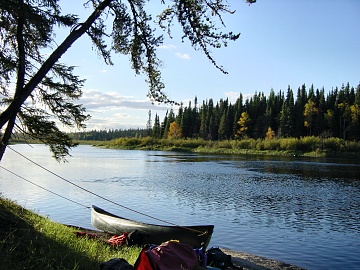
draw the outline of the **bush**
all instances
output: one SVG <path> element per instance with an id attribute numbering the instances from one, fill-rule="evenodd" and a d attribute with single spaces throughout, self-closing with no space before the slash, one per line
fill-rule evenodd
<path id="1" fill-rule="evenodd" d="M 339 151 L 344 150 L 345 147 L 344 140 L 337 138 L 332 137 L 330 138 L 324 139 L 324 146 L 326 150 Z"/>
<path id="2" fill-rule="evenodd" d="M 253 146 L 256 146 L 255 140 L 253 139 L 243 139 L 245 140 L 233 141 L 233 149 L 252 149 Z"/>
<path id="3" fill-rule="evenodd" d="M 121 144 L 121 145 L 129 147 L 130 146 L 136 146 L 140 144 L 142 140 L 143 139 L 135 138 L 122 138 L 124 139 L 119 139 Z"/>
<path id="4" fill-rule="evenodd" d="M 320 138 L 319 137 L 311 136 L 307 136 L 309 137 L 304 137 L 300 138 L 299 145 L 299 150 L 306 151 L 314 151 L 318 149 L 322 149 L 322 145 L 323 146 Z"/>
<path id="5" fill-rule="evenodd" d="M 299 140 L 296 138 L 284 138 L 280 140 L 280 145 L 279 143 L 280 149 L 281 150 L 290 150 L 294 151 L 298 150 L 299 144 Z"/>
<path id="6" fill-rule="evenodd" d="M 143 147 L 144 146 L 151 146 L 156 145 L 158 144 L 158 140 L 151 137 L 146 137 L 144 138 L 139 140 L 138 138 L 137 144 Z"/>
<path id="7" fill-rule="evenodd" d="M 206 146 L 210 143 L 209 142 L 202 139 L 174 139 L 171 138 L 167 139 L 162 139 L 157 142 L 160 144 L 161 144 L 161 146 L 171 147 L 173 146 L 183 148 L 189 148 L 193 149 L 197 148 L 201 146 Z"/>
<path id="8" fill-rule="evenodd" d="M 215 147 L 219 148 L 232 149 L 233 147 L 232 143 L 230 142 L 232 141 L 226 140 L 222 141 L 218 141 L 215 145 Z"/>
<path id="9" fill-rule="evenodd" d="M 282 140 L 278 139 L 266 139 L 263 141 L 264 149 L 265 150 L 279 150 L 280 148 L 280 141 Z"/>
<path id="10" fill-rule="evenodd" d="M 263 151 L 261 150 L 265 150 L 264 144 L 262 140 L 257 140 L 256 143 L 256 150 Z"/>
<path id="11" fill-rule="evenodd" d="M 353 153 L 360 152 L 360 143 L 358 142 L 346 141 L 339 138 L 328 138 L 309 136 L 310 137 L 294 138 L 289 138 L 255 139 L 248 138 L 240 140 L 231 140 L 215 141 L 200 139 L 155 139 L 150 137 L 140 138 L 121 138 L 107 142 L 102 142 L 101 146 L 125 149 L 142 149 L 165 150 L 192 151 L 211 153 L 237 153 L 248 152 L 248 150 L 265 151 L 296 151 L 305 153 L 307 152 L 340 151 L 348 151 Z"/>
<path id="12" fill-rule="evenodd" d="M 347 141 L 345 142 L 344 140 L 343 144 L 344 142 L 344 148 L 345 146 L 346 150 L 353 152 L 360 152 L 360 144 L 359 142 L 351 141 Z"/>

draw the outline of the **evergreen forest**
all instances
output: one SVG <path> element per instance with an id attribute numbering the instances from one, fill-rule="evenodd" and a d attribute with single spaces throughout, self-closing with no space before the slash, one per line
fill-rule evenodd
<path id="1" fill-rule="evenodd" d="M 289 85 L 286 91 L 280 91 L 276 94 L 272 88 L 268 97 L 262 93 L 257 93 L 244 101 L 241 93 L 233 105 L 228 99 L 222 99 L 215 103 L 212 98 L 199 104 L 196 97 L 193 103 L 189 102 L 187 106 L 181 104 L 176 114 L 171 108 L 161 122 L 157 113 L 154 120 L 149 118 L 146 129 L 110 130 L 80 132 L 73 135 L 75 140 L 109 140 L 127 137 L 145 137 L 150 136 L 156 139 L 167 138 L 190 138 L 216 141 L 248 138 L 259 139 L 276 137 L 281 138 L 299 138 L 307 136 L 313 136 L 325 138 L 333 137 L 351 141 L 360 141 L 360 84 L 355 88 L 348 83 L 340 88 L 336 87 L 327 92 L 323 89 L 315 89 L 312 84 L 308 89 L 304 83 L 295 93 Z"/>

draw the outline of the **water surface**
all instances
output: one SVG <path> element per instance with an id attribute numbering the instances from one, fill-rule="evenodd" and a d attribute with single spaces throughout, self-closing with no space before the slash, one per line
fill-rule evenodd
<path id="1" fill-rule="evenodd" d="M 355 160 L 343 160 L 292 158 L 184 154 L 172 152 L 152 151 L 134 151 L 101 149 L 88 146 L 80 146 L 73 151 L 68 163 L 59 163 L 52 159 L 48 149 L 41 145 L 16 145 L 12 148 L 59 176 L 73 183 L 127 207 L 179 225 L 202 224 L 215 224 L 215 229 L 210 246 L 218 246 L 255 254 L 283 261 L 310 269 L 357 269 L 360 264 L 358 253 L 360 249 L 360 164 Z M 86 227 L 91 227 L 89 209 L 49 193 L 0 168 L 0 193 L 58 222 Z M 110 203 L 90 194 L 47 172 L 8 149 L 1 165 L 30 181 L 86 206 L 96 205 L 122 216 L 146 222 L 160 223 L 149 218 Z"/>

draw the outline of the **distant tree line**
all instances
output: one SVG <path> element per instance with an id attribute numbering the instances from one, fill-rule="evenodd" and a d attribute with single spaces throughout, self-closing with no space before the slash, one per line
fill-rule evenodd
<path id="1" fill-rule="evenodd" d="M 336 87 L 326 94 L 324 88 L 315 90 L 312 84 L 308 90 L 304 84 L 296 90 L 296 96 L 290 85 L 286 90 L 275 94 L 273 88 L 267 98 L 263 93 L 256 93 L 244 102 L 242 93 L 233 105 L 228 99 L 221 99 L 215 104 L 212 98 L 199 105 L 196 96 L 193 105 L 190 101 L 187 107 L 181 104 L 176 115 L 173 109 L 168 110 L 162 122 L 156 113 L 152 128 L 123 130 L 95 131 L 83 133 L 77 133 L 75 139 L 107 140 L 122 137 L 139 137 L 150 136 L 157 139 L 170 137 L 179 138 L 201 138 L 207 140 L 222 140 L 250 138 L 258 139 L 275 137 L 282 138 L 300 138 L 306 136 L 335 137 L 347 140 L 360 141 L 360 83 L 356 88 L 352 87 L 348 83 L 340 88 Z"/>
<path id="2" fill-rule="evenodd" d="M 130 138 L 134 137 L 137 138 L 141 138 L 146 137 L 151 135 L 151 131 L 147 130 L 149 129 L 144 129 L 139 128 L 135 129 L 122 129 L 100 130 L 93 130 L 85 132 L 86 131 L 82 132 L 71 133 L 72 138 L 75 140 L 88 140 L 105 141 L 112 140 L 118 138 Z"/>

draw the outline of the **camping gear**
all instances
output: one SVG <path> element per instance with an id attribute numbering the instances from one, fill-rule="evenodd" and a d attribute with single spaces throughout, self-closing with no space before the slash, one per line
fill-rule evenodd
<path id="1" fill-rule="evenodd" d="M 101 263 L 100 266 L 100 270 L 134 270 L 134 267 L 128 263 L 125 259 L 119 258 L 115 258 L 105 262 Z"/>
<path id="2" fill-rule="evenodd" d="M 231 255 L 229 255 L 223 252 L 220 248 L 216 247 L 213 247 L 206 251 L 207 259 L 207 265 L 213 267 L 220 269 L 226 269 L 230 267 L 233 269 L 242 269 L 237 267 L 232 263 L 232 260 Z"/>
<path id="3" fill-rule="evenodd" d="M 198 256 L 192 247 L 177 241 L 168 241 L 158 246 L 148 246 L 143 249 L 140 254 L 134 266 L 135 270 L 170 270 L 168 269 L 177 270 L 194 270 L 198 269 Z"/>

